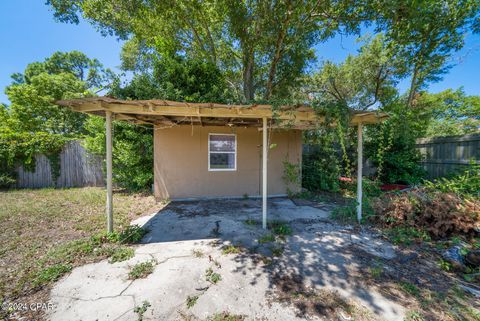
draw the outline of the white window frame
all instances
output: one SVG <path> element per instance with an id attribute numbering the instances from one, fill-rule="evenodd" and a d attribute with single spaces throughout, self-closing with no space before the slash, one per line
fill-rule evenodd
<path id="1" fill-rule="evenodd" d="M 235 134 L 214 133 L 213 133 L 209 133 L 208 138 L 208 156 L 207 154 L 208 160 L 208 171 L 236 171 L 237 169 L 237 135 Z M 234 152 L 224 151 L 218 152 L 214 151 L 210 151 L 210 137 L 213 136 L 234 136 L 235 140 Z M 235 155 L 235 159 L 234 168 L 211 168 L 210 161 L 210 154 L 213 154 L 233 154 Z"/>

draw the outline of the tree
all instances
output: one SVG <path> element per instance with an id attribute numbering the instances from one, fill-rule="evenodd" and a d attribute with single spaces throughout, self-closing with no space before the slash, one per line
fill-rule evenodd
<path id="1" fill-rule="evenodd" d="M 144 64 L 145 68 L 140 73 L 136 73 L 131 81 L 126 84 L 115 82 L 111 88 L 109 95 L 121 99 L 167 99 L 188 101 L 205 102 L 214 101 L 225 102 L 229 100 L 231 96 L 229 92 L 223 75 L 216 66 L 208 62 L 186 58 L 167 61 L 150 55 L 148 63 Z M 149 189 L 153 183 L 153 127 L 145 125 L 139 126 L 120 121 L 114 123 L 113 155 L 114 179 L 117 184 L 130 190 L 142 190 Z M 103 118 L 90 116 L 85 125 L 87 133 L 85 143 L 88 150 L 96 154 L 105 155 L 105 123 Z M 140 59 L 145 62 L 143 54 L 133 53 L 127 62 L 135 65 Z"/>
<path id="2" fill-rule="evenodd" d="M 442 75 L 446 73 L 452 65 L 451 58 L 453 53 L 461 49 L 464 45 L 465 34 L 471 31 L 477 33 L 480 29 L 480 2 L 476 0 L 446 0 L 442 1 L 432 0 L 418 1 L 414 0 L 390 1 L 379 0 L 369 2 L 370 10 L 379 13 L 377 20 L 377 30 L 385 31 L 386 37 L 395 49 L 397 55 L 405 60 L 403 74 L 410 76 L 410 87 L 407 102 L 409 106 L 413 104 L 416 94 L 430 83 L 439 81 Z"/>
<path id="3" fill-rule="evenodd" d="M 152 49 L 162 58 L 179 56 L 202 60 L 214 64 L 227 76 L 231 89 L 242 92 L 243 100 L 248 101 L 262 97 L 266 99 L 279 96 L 286 97 L 290 89 L 305 72 L 306 68 L 314 58 L 312 46 L 331 37 L 341 30 L 346 33 L 356 32 L 365 14 L 360 3 L 343 0 L 330 2 L 299 0 L 275 1 L 239 1 L 233 0 L 205 1 L 169 0 L 165 1 L 115 0 L 50 0 L 46 2 L 53 8 L 56 19 L 63 22 L 79 23 L 79 13 L 99 29 L 103 34 L 113 34 L 124 39 L 130 38 L 134 41 Z"/>
<path id="4" fill-rule="evenodd" d="M 73 112 L 64 108 L 60 108 L 54 104 L 56 100 L 94 95 L 95 90 L 107 82 L 112 77 L 112 73 L 108 70 L 103 69 L 102 65 L 96 60 L 89 59 L 85 54 L 75 51 L 67 53 L 57 52 L 43 62 L 35 62 L 28 65 L 23 73 L 17 73 L 12 76 L 13 81 L 11 85 L 7 86 L 5 91 L 11 103 L 8 109 L 9 118 L 12 126 L 18 131 L 37 132 L 44 132 L 74 136 L 83 132 L 83 123 L 86 119 L 86 115 Z"/>
<path id="5" fill-rule="evenodd" d="M 417 105 L 421 106 L 429 112 L 430 118 L 428 125 L 425 131 L 425 136 L 429 137 L 438 136 L 461 135 L 476 133 L 480 133 L 480 96 L 470 96 L 466 95 L 462 88 L 455 90 L 449 89 L 439 93 L 435 94 L 424 92 L 419 95 Z"/>
<path id="6" fill-rule="evenodd" d="M 397 95 L 395 86 L 399 77 L 397 73 L 399 62 L 394 59 L 394 55 L 392 51 L 385 42 L 384 36 L 380 34 L 366 42 L 359 50 L 358 55 L 349 55 L 344 62 L 338 64 L 328 61 L 324 62 L 322 68 L 316 73 L 312 77 L 307 86 L 309 94 L 316 98 L 318 105 L 327 108 L 338 108 L 344 111 L 348 109 L 361 110 L 377 109 Z"/>

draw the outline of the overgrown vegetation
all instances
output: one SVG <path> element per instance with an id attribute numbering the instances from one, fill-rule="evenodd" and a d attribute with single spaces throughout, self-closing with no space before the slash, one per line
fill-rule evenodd
<path id="1" fill-rule="evenodd" d="M 0 193 L 0 224 L 4 230 L 0 236 L 1 247 L 0 258 L 10 269 L 0 269 L 0 301 L 28 301 L 30 297 L 43 298 L 48 292 L 48 286 L 76 266 L 107 258 L 113 263 L 128 259 L 133 254 L 133 250 L 120 243 L 119 235 L 126 235 L 131 229 L 129 221 L 151 210 L 157 206 L 153 196 L 133 194 L 114 193 L 114 229 L 121 232 L 110 234 L 105 234 L 105 206 L 104 191 L 100 188 L 78 188 L 57 190 L 51 189 L 11 191 Z"/>
<path id="2" fill-rule="evenodd" d="M 128 278 L 132 280 L 138 279 L 141 278 L 145 278 L 152 273 L 153 273 L 155 265 L 156 265 L 156 261 L 152 260 L 151 261 L 141 262 L 134 265 L 130 270 L 128 274 Z"/>

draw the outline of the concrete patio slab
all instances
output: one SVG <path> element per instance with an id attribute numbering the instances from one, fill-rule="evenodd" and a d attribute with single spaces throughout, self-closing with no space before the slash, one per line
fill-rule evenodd
<path id="1" fill-rule="evenodd" d="M 406 310 L 393 298 L 385 296 L 380 290 L 364 284 L 362 274 L 366 270 L 364 259 L 366 255 L 371 260 L 389 260 L 396 256 L 396 249 L 374 233 L 367 231 L 358 231 L 352 227 L 339 225 L 329 220 L 329 212 L 321 209 L 308 206 L 297 206 L 288 199 L 273 199 L 269 201 L 269 220 L 284 221 L 292 230 L 292 236 L 273 242 L 258 242 L 262 237 L 270 233 L 261 229 L 261 204 L 258 199 L 171 203 L 144 224 L 150 231 L 135 249 L 135 256 L 128 261 L 111 264 L 106 261 L 83 266 L 75 269 L 55 285 L 51 292 L 51 301 L 56 307 L 48 317 L 53 320 L 131 320 L 137 317 L 133 310 L 145 300 L 151 304 L 144 315 L 144 320 L 206 320 L 215 314 L 226 311 L 231 314 L 242 315 L 248 320 L 321 320 L 327 318 L 320 315 L 306 315 L 298 307 L 278 300 L 278 278 L 295 276 L 306 287 L 314 290 L 331 291 L 369 311 L 371 316 L 360 320 L 403 320 Z M 156 262 L 154 271 L 144 279 L 128 280 L 128 272 L 134 264 L 151 260 Z M 247 249 L 241 253 L 223 254 L 222 247 L 227 244 L 239 245 Z M 205 273 L 209 269 L 220 275 L 222 279 L 216 284 L 207 281 Z M 198 297 L 194 305 L 188 309 L 186 302 L 188 297 Z M 349 319 L 343 312 L 338 312 L 338 320 Z M 279 248 L 283 252 L 274 257 L 272 248 Z M 268 259 L 260 254 L 271 255 Z"/>

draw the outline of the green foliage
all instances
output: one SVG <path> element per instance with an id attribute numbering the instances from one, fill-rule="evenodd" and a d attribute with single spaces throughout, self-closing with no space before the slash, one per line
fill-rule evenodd
<path id="1" fill-rule="evenodd" d="M 275 240 L 275 238 L 274 234 L 267 234 L 258 239 L 258 242 L 261 244 L 272 242 L 276 241 Z"/>
<path id="2" fill-rule="evenodd" d="M 104 34 L 114 34 L 124 39 L 136 39 L 128 42 L 124 57 L 135 68 L 143 68 L 149 63 L 149 59 L 130 59 L 139 52 L 151 54 L 150 49 L 155 57 L 175 57 L 182 56 L 192 59 L 202 60 L 220 67 L 236 97 L 245 101 L 251 101 L 260 95 L 269 100 L 272 96 L 287 97 L 292 88 L 298 85 L 309 64 L 314 61 L 313 45 L 334 36 L 340 29 L 344 33 L 356 32 L 360 23 L 365 15 L 360 4 L 341 2 L 324 3 L 320 5 L 310 1 L 298 3 L 281 1 L 272 3 L 254 2 L 243 2 L 226 0 L 211 2 L 168 1 L 164 2 L 150 1 L 132 3 L 126 0 L 113 2 L 109 0 L 49 0 L 48 2 L 54 11 L 54 15 L 59 21 L 78 23 L 80 14 L 94 25 Z"/>
<path id="3" fill-rule="evenodd" d="M 449 89 L 439 93 L 433 94 L 425 92 L 420 95 L 417 100 L 417 104 L 428 111 L 430 118 L 425 134 L 426 137 L 446 136 L 457 135 L 463 135 L 477 133 L 480 131 L 480 96 L 467 96 L 462 88 L 455 90 Z"/>
<path id="4" fill-rule="evenodd" d="M 205 273 L 206 279 L 209 282 L 213 284 L 217 284 L 221 279 L 221 275 L 215 272 L 213 272 L 212 268 L 208 268 Z"/>
<path id="5" fill-rule="evenodd" d="M 230 245 L 229 245 L 222 248 L 222 252 L 224 255 L 233 254 L 238 254 L 242 252 L 242 248 L 238 246 Z"/>
<path id="6" fill-rule="evenodd" d="M 285 183 L 287 187 L 287 194 L 292 197 L 294 193 L 292 191 L 290 187 L 292 187 L 297 190 L 300 185 L 301 181 L 300 180 L 301 170 L 300 165 L 291 163 L 287 160 L 284 160 L 283 163 L 284 169 L 282 178 Z"/>
<path id="7" fill-rule="evenodd" d="M 315 131 L 305 132 L 304 137 L 306 142 L 315 148 L 312 152 L 304 154 L 302 158 L 302 186 L 312 192 L 321 191 L 321 190 L 334 192 L 339 191 L 340 187 L 339 184 L 340 168 L 338 151 L 334 148 L 335 134 L 331 129 L 326 128 Z"/>
<path id="8" fill-rule="evenodd" d="M 383 125 L 369 126 L 365 143 L 365 153 L 366 157 L 371 159 L 374 165 L 382 168 L 379 172 L 379 179 L 385 183 L 393 183 L 414 184 L 418 183 L 422 180 L 426 173 L 420 164 L 421 156 L 419 152 L 415 147 L 416 139 L 423 136 L 428 122 L 428 112 L 422 108 L 414 109 L 407 106 L 403 98 L 399 98 L 384 107 L 384 111 L 388 113 L 390 117 Z"/>
<path id="9" fill-rule="evenodd" d="M 419 288 L 415 285 L 409 282 L 405 281 L 400 281 L 399 284 L 402 290 L 411 295 L 415 297 L 419 297 L 420 296 L 420 292 Z"/>
<path id="10" fill-rule="evenodd" d="M 466 197 L 480 197 L 480 165 L 472 162 L 465 171 L 452 176 L 448 177 L 439 178 L 432 182 L 430 181 L 425 181 L 424 186 L 431 190 L 435 191 L 439 191 L 447 193 L 454 193 Z"/>
<path id="11" fill-rule="evenodd" d="M 245 320 L 245 316 L 241 315 L 237 315 L 231 314 L 227 312 L 223 312 L 221 313 L 217 313 L 212 316 L 208 318 L 208 321 L 241 321 Z"/>
<path id="12" fill-rule="evenodd" d="M 84 123 L 87 118 L 85 114 L 72 112 L 67 108 L 60 108 L 53 103 L 57 100 L 88 96 L 93 95 L 92 90 L 111 79 L 111 72 L 104 69 L 99 62 L 77 51 L 67 53 L 57 52 L 42 62 L 35 62 L 27 65 L 23 73 L 12 74 L 12 83 L 4 90 L 11 103 L 9 107 L 2 105 L 0 111 L 0 187 L 7 187 L 15 182 L 14 170 L 16 166 L 23 165 L 27 170 L 35 171 L 35 154 L 43 154 L 49 159 L 52 170 L 52 178 L 55 183 L 60 173 L 60 160 L 59 155 L 64 145 L 69 139 L 80 137 L 84 132 Z"/>
<path id="13" fill-rule="evenodd" d="M 429 83 L 439 81 L 452 65 L 450 62 L 452 53 L 461 49 L 464 44 L 465 34 L 471 31 L 480 31 L 478 22 L 480 9 L 480 3 L 475 0 L 460 0 L 443 2 L 432 0 L 425 1 L 410 1 L 406 3 L 401 1 L 371 1 L 369 4 L 372 10 L 377 12 L 377 30 L 384 30 L 386 34 L 386 39 L 394 48 L 395 55 L 403 61 L 399 73 L 410 76 L 410 85 L 409 96 L 407 100 L 407 107 L 415 104 L 416 94 L 421 89 L 425 88 Z"/>
<path id="14" fill-rule="evenodd" d="M 290 226 L 288 226 L 285 222 L 279 221 L 270 221 L 268 224 L 268 226 L 272 231 L 275 235 L 278 235 L 283 237 L 292 234 L 292 230 Z"/>
<path id="15" fill-rule="evenodd" d="M 189 308 L 189 309 L 193 307 L 196 303 L 199 297 L 200 296 L 188 296 L 186 302 L 187 308 Z"/>
<path id="16" fill-rule="evenodd" d="M 156 262 L 154 260 L 150 260 L 152 261 L 149 261 L 138 263 L 133 266 L 128 274 L 128 278 L 132 280 L 138 279 L 141 278 L 145 278 L 152 273 L 153 273 L 155 266 Z"/>
<path id="17" fill-rule="evenodd" d="M 49 283 L 54 282 L 57 280 L 66 273 L 70 272 L 72 268 L 71 265 L 67 264 L 63 264 L 59 263 L 59 264 L 52 265 L 47 267 L 39 272 L 33 282 L 34 283 L 34 287 L 40 286 Z"/>
<path id="18" fill-rule="evenodd" d="M 143 318 L 145 313 L 150 306 L 151 308 L 151 305 L 147 300 L 143 301 L 141 306 L 136 306 L 134 309 L 134 313 L 136 313 L 138 317 L 137 316 L 137 321 L 143 321 Z"/>
<path id="19" fill-rule="evenodd" d="M 113 179 L 118 185 L 132 191 L 149 190 L 153 183 L 153 132 L 152 128 L 138 126 L 121 121 L 122 122 L 113 122 L 113 130 L 114 134 L 113 145 L 113 170 L 114 174 Z M 94 154 L 104 156 L 106 152 L 105 148 L 105 119 L 98 117 L 90 117 L 86 122 L 85 127 L 88 133 L 85 139 L 85 146 L 88 151 Z"/>
<path id="20" fill-rule="evenodd" d="M 399 245 L 410 245 L 415 242 L 430 241 L 431 239 L 428 233 L 425 231 L 420 230 L 413 227 L 396 227 L 391 229 L 386 232 L 388 236 L 394 244 Z"/>
<path id="21" fill-rule="evenodd" d="M 111 254 L 109 259 L 109 263 L 113 263 L 125 261 L 133 257 L 134 255 L 134 251 L 132 248 L 126 247 L 118 247 L 114 249 L 112 254 Z"/>
<path id="22" fill-rule="evenodd" d="M 135 243 L 139 242 L 148 231 L 142 227 L 141 227 L 137 225 L 129 225 L 129 226 L 122 230 L 119 234 L 119 242 L 124 244 L 129 243 Z"/>
<path id="23" fill-rule="evenodd" d="M 35 171 L 35 154 L 45 154 L 50 161 L 52 166 L 52 178 L 55 182 L 59 175 L 59 155 L 68 139 L 61 135 L 42 132 L 33 133 L 27 132 L 15 131 L 8 128 L 1 128 L 0 124 L 0 187 L 8 187 L 15 182 L 15 169 L 18 164 L 22 164 L 26 170 Z"/>

